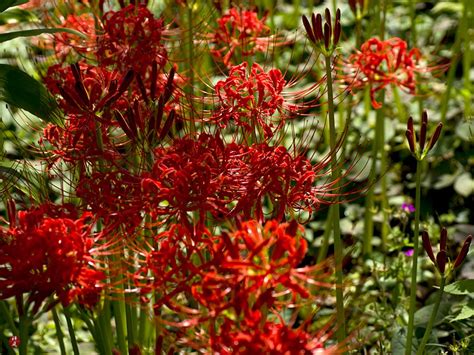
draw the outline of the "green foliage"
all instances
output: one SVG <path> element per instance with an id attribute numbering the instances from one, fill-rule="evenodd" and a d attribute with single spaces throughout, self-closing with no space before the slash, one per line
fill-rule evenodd
<path id="1" fill-rule="evenodd" d="M 35 115 L 48 122 L 53 122 L 60 125 L 61 119 L 61 114 L 54 98 L 46 89 L 43 85 L 33 78 L 19 69 L 10 65 L 0 64 L 0 99 L 11 105 L 25 110 Z"/>

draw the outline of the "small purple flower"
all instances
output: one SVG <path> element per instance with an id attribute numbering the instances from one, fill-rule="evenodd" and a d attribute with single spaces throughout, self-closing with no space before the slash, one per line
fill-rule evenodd
<path id="1" fill-rule="evenodd" d="M 412 213 L 415 212 L 415 207 L 411 204 L 403 203 L 401 207 L 402 210 L 408 213 Z"/>
<path id="2" fill-rule="evenodd" d="M 408 249 L 404 251 L 404 254 L 408 257 L 409 257 L 413 256 L 414 252 L 414 249 Z"/>

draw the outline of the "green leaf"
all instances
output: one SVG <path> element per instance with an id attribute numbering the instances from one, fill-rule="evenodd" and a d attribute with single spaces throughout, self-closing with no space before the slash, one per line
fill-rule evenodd
<path id="1" fill-rule="evenodd" d="M 446 286 L 444 291 L 451 294 L 458 295 L 463 295 L 474 294 L 474 279 L 468 279 L 470 280 L 465 280 L 457 281 L 451 284 Z"/>
<path id="2" fill-rule="evenodd" d="M 471 300 L 468 304 L 464 305 L 460 312 L 451 322 L 457 321 L 474 317 L 474 300 Z"/>
<path id="3" fill-rule="evenodd" d="M 474 181 L 470 173 L 466 172 L 457 177 L 454 184 L 454 190 L 459 194 L 464 197 L 467 197 L 474 193 Z"/>
<path id="4" fill-rule="evenodd" d="M 38 21 L 38 19 L 36 15 L 30 11 L 24 10 L 19 8 L 16 8 L 0 13 L 0 25 L 10 24 L 15 23 L 24 23 Z"/>
<path id="5" fill-rule="evenodd" d="M 430 304 L 418 310 L 415 314 L 414 318 L 414 322 L 415 326 L 426 327 L 429 320 L 433 311 L 434 304 Z M 440 304 L 436 317 L 434 325 L 440 324 L 449 313 L 453 303 L 442 300 Z"/>
<path id="6" fill-rule="evenodd" d="M 19 37 L 27 37 L 39 35 L 47 33 L 51 33 L 66 32 L 77 35 L 83 38 L 88 38 L 85 34 L 75 30 L 66 28 L 43 28 L 41 29 L 36 29 L 16 31 L 0 34 L 0 43 Z"/>
<path id="7" fill-rule="evenodd" d="M 30 0 L 1 0 L 0 7 L 0 12 L 2 12 L 11 7 L 21 5 L 26 3 Z"/>
<path id="8" fill-rule="evenodd" d="M 56 124 L 61 124 L 62 120 L 62 116 L 60 111 L 54 98 L 41 83 L 19 69 L 11 65 L 0 64 L 0 100 L 1 100 L 11 105 L 25 110 L 48 122 L 52 122 Z"/>

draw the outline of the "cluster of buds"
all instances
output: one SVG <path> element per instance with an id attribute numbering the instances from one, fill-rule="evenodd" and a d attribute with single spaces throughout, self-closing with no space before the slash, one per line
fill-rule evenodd
<path id="1" fill-rule="evenodd" d="M 322 17 L 320 13 L 316 15 L 313 13 L 311 17 L 311 24 L 307 17 L 302 15 L 302 21 L 309 39 L 325 56 L 331 55 L 335 49 L 339 41 L 341 33 L 341 27 L 340 20 L 341 14 L 340 9 L 337 9 L 334 27 L 332 25 L 330 9 L 326 8 L 325 13 L 325 22 L 323 27 Z"/>
<path id="2" fill-rule="evenodd" d="M 421 124 L 419 135 L 418 145 L 416 145 L 416 136 L 414 130 L 413 118 L 411 116 L 408 120 L 407 125 L 406 136 L 409 144 L 410 150 L 414 156 L 418 160 L 422 160 L 431 149 L 433 148 L 440 136 L 442 127 L 442 123 L 439 123 L 437 127 L 428 144 L 426 146 L 427 137 L 426 137 L 428 121 L 428 116 L 425 110 L 422 115 L 422 119 Z"/>
<path id="3" fill-rule="evenodd" d="M 440 249 L 435 258 L 433 251 L 428 232 L 424 231 L 422 232 L 422 236 L 423 246 L 429 257 L 441 274 L 445 274 L 447 259 L 446 247 L 447 237 L 447 232 L 446 228 L 442 228 L 440 236 Z M 462 264 L 466 257 L 469 250 L 470 245 L 472 241 L 472 237 L 470 234 L 465 240 L 460 252 L 457 257 L 452 266 L 453 270 L 457 268 Z"/>

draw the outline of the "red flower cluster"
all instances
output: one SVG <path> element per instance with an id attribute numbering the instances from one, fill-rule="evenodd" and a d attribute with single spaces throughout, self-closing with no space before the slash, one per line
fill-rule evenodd
<path id="1" fill-rule="evenodd" d="M 57 57 L 65 60 L 72 51 L 73 50 L 83 55 L 93 51 L 95 48 L 96 38 L 95 21 L 93 16 L 87 12 L 79 15 L 73 14 L 68 15 L 60 25 L 62 27 L 76 30 L 84 34 L 87 38 L 82 38 L 77 35 L 65 32 L 56 34 L 55 39 L 54 47 Z"/>
<path id="2" fill-rule="evenodd" d="M 326 164 L 314 165 L 306 158 L 300 155 L 294 157 L 283 146 L 271 146 L 266 143 L 256 144 L 250 146 L 234 143 L 225 145 L 220 137 L 202 134 L 196 139 L 189 138 L 177 139 L 169 148 L 160 148 L 155 151 L 155 163 L 150 173 L 146 173 L 142 176 L 143 204 L 153 216 L 164 216 L 168 219 L 176 218 L 183 223 L 188 223 L 189 212 L 198 212 L 200 222 L 204 223 L 210 213 L 214 218 L 231 217 L 240 214 L 246 219 L 255 218 L 264 221 L 264 200 L 269 199 L 273 207 L 272 215 L 280 221 L 289 210 L 302 210 L 311 212 L 322 203 L 321 197 L 331 189 L 330 183 L 316 186 L 316 177 L 323 176 Z"/>
<path id="3" fill-rule="evenodd" d="M 33 314 L 37 312 L 44 300 L 55 294 L 63 304 L 67 305 L 76 299 L 81 304 L 92 307 L 98 299 L 101 289 L 101 282 L 104 277 L 103 273 L 92 268 L 93 263 L 90 252 L 93 242 L 91 235 L 90 226 L 85 223 L 90 216 L 86 214 L 79 218 L 73 218 L 67 210 L 63 211 L 52 206 L 45 205 L 25 211 L 21 211 L 16 214 L 13 205 L 9 205 L 10 226 L 0 228 L 0 299 L 29 294 L 27 304 L 34 304 Z"/>
<path id="4" fill-rule="evenodd" d="M 151 63 L 155 61 L 161 69 L 167 61 L 167 51 L 161 42 L 164 29 L 163 20 L 155 18 L 145 5 L 134 5 L 132 4 L 117 11 L 109 11 L 103 17 L 104 35 L 98 38 L 97 56 L 100 65 L 114 65 L 120 72 L 126 72 L 131 68 L 137 73 L 144 75 Z"/>
<path id="5" fill-rule="evenodd" d="M 376 109 L 382 106 L 376 101 L 375 94 L 389 85 L 393 84 L 413 94 L 415 93 L 415 73 L 421 70 L 416 66 L 421 56 L 417 47 L 408 51 L 406 42 L 399 38 L 393 38 L 383 41 L 376 38 L 371 38 L 362 45 L 360 51 L 350 56 L 347 65 L 352 71 L 345 79 L 353 89 L 359 89 L 369 85 L 372 105 Z"/>
<path id="6" fill-rule="evenodd" d="M 269 29 L 265 24 L 265 18 L 259 19 L 256 12 L 235 8 L 229 9 L 227 13 L 217 20 L 218 27 L 212 35 L 211 40 L 214 46 L 211 51 L 215 58 L 221 61 L 227 66 L 232 65 L 232 57 L 235 56 L 241 60 L 258 52 L 265 52 L 271 44 L 272 37 L 268 37 Z"/>
<path id="7" fill-rule="evenodd" d="M 284 125 L 285 119 L 283 111 L 289 108 L 294 109 L 294 107 L 286 104 L 282 92 L 286 83 L 280 70 L 276 69 L 272 69 L 266 73 L 260 65 L 254 63 L 251 68 L 249 73 L 247 68 L 248 64 L 245 62 L 231 68 L 227 79 L 218 82 L 215 86 L 215 90 L 218 100 L 218 108 L 210 119 L 224 128 L 232 120 L 235 125 L 242 127 L 248 133 L 257 128 L 255 127 L 261 127 L 266 138 L 272 137 L 276 131 Z M 278 111 L 279 115 L 277 118 L 273 116 Z"/>
<path id="8" fill-rule="evenodd" d="M 230 234 L 224 232 L 219 236 L 213 236 L 206 230 L 196 230 L 192 232 L 178 225 L 173 225 L 169 232 L 161 233 L 154 238 L 155 249 L 147 254 L 144 265 L 135 275 L 135 283 L 145 294 L 155 289 L 165 293 L 155 305 L 156 314 L 164 324 L 192 328 L 193 336 L 178 335 L 177 342 L 199 349 L 210 349 L 227 354 L 238 352 L 276 353 L 291 349 L 295 354 L 323 347 L 324 339 L 304 329 L 305 325 L 296 330 L 277 317 L 267 317 L 268 313 L 277 314 L 291 304 L 295 306 L 306 299 L 311 300 L 313 296 L 308 285 L 312 285 L 313 292 L 317 287 L 326 287 L 324 280 L 328 276 L 321 271 L 321 266 L 298 268 L 306 252 L 307 245 L 302 236 L 303 229 L 295 222 L 279 224 L 275 221 L 269 221 L 263 226 L 255 221 L 249 221 L 241 224 L 238 230 Z M 183 296 L 191 293 L 198 305 L 191 309 L 180 304 Z M 162 304 L 177 313 L 170 322 L 167 315 L 159 316 Z M 187 317 L 181 323 L 176 322 L 177 315 Z M 199 331 L 200 327 L 207 327 L 209 333 Z"/>

